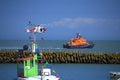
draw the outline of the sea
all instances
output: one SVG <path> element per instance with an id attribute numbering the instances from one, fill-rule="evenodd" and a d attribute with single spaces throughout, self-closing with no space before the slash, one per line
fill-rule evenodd
<path id="1" fill-rule="evenodd" d="M 119 53 L 120 51 L 120 40 L 100 40 L 88 41 L 93 43 L 95 44 L 93 48 L 91 49 L 92 48 L 80 49 L 69 49 L 63 48 L 63 44 L 69 41 L 65 40 L 37 40 L 36 43 L 37 41 L 38 48 L 39 48 L 41 52 L 54 51 L 58 51 L 59 53 L 59 51 L 78 52 L 93 53 Z M 0 40 L 0 50 L 10 50 L 23 49 L 24 44 L 25 45 L 28 45 L 29 47 L 31 46 L 31 42 L 28 40 Z"/>
<path id="2" fill-rule="evenodd" d="M 55 70 L 60 77 L 60 80 L 110 80 L 110 72 L 120 72 L 120 64 L 50 64 Z M 96 53 L 94 54 L 102 53 L 100 54 L 104 53 L 111 54 L 109 53 L 120 54 L 120 41 L 110 40 L 97 40 L 91 41 L 95 44 L 93 48 L 91 49 L 65 49 L 63 48 L 63 44 L 67 42 L 67 40 L 38 40 L 37 42 L 38 46 L 41 51 L 41 52 L 48 51 L 56 51 L 54 52 L 61 51 L 77 52 L 88 53 Z M 8 63 L 10 64 L 0 64 L 0 80 L 17 80 L 17 66 L 16 64 L 12 64 Z M 0 50 L 2 51 L 9 50 L 13 50 L 22 49 L 23 47 L 23 45 L 29 45 L 31 44 L 30 41 L 26 40 L 0 40 Z M 41 64 L 38 65 L 41 66 Z"/>

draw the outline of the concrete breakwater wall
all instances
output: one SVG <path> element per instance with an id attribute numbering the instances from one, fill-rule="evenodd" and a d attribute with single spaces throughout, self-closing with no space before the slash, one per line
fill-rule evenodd
<path id="1" fill-rule="evenodd" d="M 109 53 L 111 54 L 103 53 L 88 53 L 72 52 L 42 52 L 42 56 L 44 61 L 48 61 L 50 63 L 77 63 L 81 64 L 79 63 L 94 64 L 120 64 L 120 53 Z M 7 52 L 3 51 L 5 52 L 0 52 L 0 63 L 16 63 L 16 62 L 18 58 L 27 57 L 31 55 L 33 53 L 25 53 L 27 52 L 23 53 L 20 53 L 16 51 L 8 52 Z M 39 57 L 41 54 L 38 54 Z M 42 61 L 38 61 L 39 63 Z"/>

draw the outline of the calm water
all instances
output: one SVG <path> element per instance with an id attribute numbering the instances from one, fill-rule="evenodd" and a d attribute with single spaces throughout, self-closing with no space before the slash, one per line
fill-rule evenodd
<path id="1" fill-rule="evenodd" d="M 61 78 L 61 80 L 109 80 L 109 72 L 111 71 L 115 71 L 120 72 L 120 65 L 110 64 L 53 64 L 53 67 L 57 72 L 60 76 Z M 67 42 L 65 41 L 58 41 L 60 40 L 53 41 L 46 40 L 42 41 L 37 41 L 38 45 L 42 52 L 43 51 L 65 51 L 82 52 L 87 52 L 102 53 L 100 52 L 105 53 L 112 53 L 112 52 L 116 53 L 120 53 L 120 41 L 93 41 L 95 44 L 94 48 L 90 49 L 65 49 L 62 47 L 63 43 Z M 0 64 L 0 80 L 15 80 L 17 76 L 16 64 Z M 13 40 L 11 41 L 0 41 L 0 48 L 1 50 L 8 49 L 19 49 L 23 47 L 23 45 L 28 44 L 28 45 L 30 44 L 29 41 Z"/>
<path id="2" fill-rule="evenodd" d="M 54 68 L 61 78 L 60 80 L 109 80 L 109 72 L 112 71 L 120 71 L 120 65 L 106 64 L 53 64 L 52 67 Z M 0 80 L 15 80 L 17 76 L 16 64 L 0 64 Z"/>
<path id="3" fill-rule="evenodd" d="M 99 41 L 101 40 L 97 41 L 93 41 L 94 44 L 95 42 L 95 46 L 91 49 L 64 49 L 63 46 L 64 43 L 68 41 L 64 40 L 40 40 L 38 41 L 37 42 L 37 43 L 41 51 L 66 51 L 81 52 L 88 52 L 101 53 L 105 53 L 103 52 L 108 53 L 119 53 L 120 51 L 120 41 L 101 41 L 103 40 Z M 7 40 L 3 40 L 3 42 L 1 39 L 0 44 L 0 49 L 19 49 L 23 47 L 23 45 L 28 44 L 26 45 L 30 45 L 30 42 L 26 40 L 9 40 L 11 41 Z"/>

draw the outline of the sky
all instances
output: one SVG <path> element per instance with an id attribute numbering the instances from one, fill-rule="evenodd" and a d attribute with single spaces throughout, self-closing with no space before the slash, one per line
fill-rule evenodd
<path id="1" fill-rule="evenodd" d="M 90 40 L 120 40 L 120 0 L 0 0 L 0 40 L 27 40 L 31 34 L 25 32 L 25 28 L 29 21 L 30 21 L 34 24 L 42 24 L 47 30 L 45 33 L 41 34 L 36 34 L 37 39 L 39 40 L 41 37 L 45 39 L 46 40 L 68 40 L 74 37 L 76 37 L 76 33 L 80 33 L 85 39 Z"/>

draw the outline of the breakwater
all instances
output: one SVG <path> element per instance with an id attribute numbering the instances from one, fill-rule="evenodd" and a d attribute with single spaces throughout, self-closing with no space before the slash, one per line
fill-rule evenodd
<path id="1" fill-rule="evenodd" d="M 43 59 L 44 61 L 48 61 L 50 63 L 54 63 L 52 64 L 57 63 L 68 63 L 66 64 L 72 63 L 76 63 L 80 64 L 84 63 L 89 64 L 120 64 L 120 53 L 109 53 L 111 54 L 103 53 L 89 53 L 73 52 L 42 52 Z M 22 52 L 14 51 L 1 51 L 0 54 L 0 63 L 16 63 L 18 58 L 27 57 L 31 55 L 33 53 L 28 52 L 20 53 Z M 39 57 L 41 54 L 38 54 Z M 38 61 L 39 63 L 42 61 Z"/>

